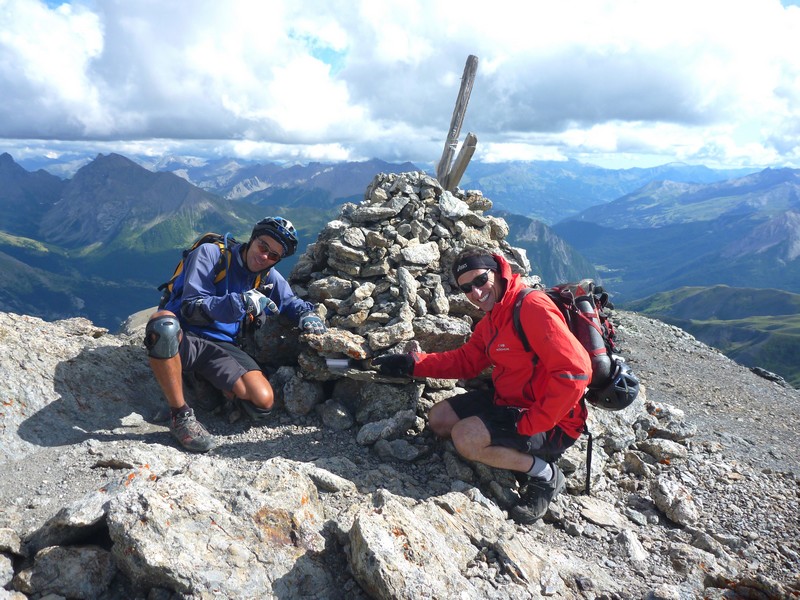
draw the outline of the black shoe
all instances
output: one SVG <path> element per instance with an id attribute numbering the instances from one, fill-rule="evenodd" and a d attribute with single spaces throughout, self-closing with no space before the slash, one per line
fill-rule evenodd
<path id="1" fill-rule="evenodd" d="M 237 401 L 240 407 L 253 423 L 257 423 L 267 419 L 272 412 L 272 409 L 265 409 L 258 407 L 246 400 L 236 398 Z"/>
<path id="2" fill-rule="evenodd" d="M 184 375 L 184 381 L 188 390 L 191 405 L 207 412 L 213 412 L 223 405 L 225 399 L 221 391 L 216 388 L 204 378 L 193 372 L 186 372 Z"/>
<path id="3" fill-rule="evenodd" d="M 225 402 L 224 410 L 227 415 L 228 421 L 232 424 L 240 420 L 242 416 L 246 416 L 251 422 L 256 423 L 266 420 L 272 412 L 272 409 L 263 409 L 255 406 L 249 401 L 235 397 Z"/>
<path id="4" fill-rule="evenodd" d="M 550 464 L 553 471 L 553 477 L 548 481 L 531 478 L 526 485 L 522 488 L 519 503 L 509 511 L 512 518 L 519 524 L 531 524 L 542 518 L 546 513 L 550 503 L 565 487 L 565 478 L 562 472 L 554 462 Z"/>

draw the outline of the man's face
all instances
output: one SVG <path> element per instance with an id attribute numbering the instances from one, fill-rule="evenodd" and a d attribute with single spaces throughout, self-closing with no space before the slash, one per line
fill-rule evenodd
<path id="1" fill-rule="evenodd" d="M 470 302 L 485 312 L 489 312 L 493 307 L 497 300 L 498 296 L 496 287 L 496 273 L 489 269 L 482 268 L 464 272 L 457 280 L 457 283 Z"/>
<path id="2" fill-rule="evenodd" d="M 246 259 L 248 269 L 253 272 L 259 272 L 267 270 L 276 264 L 283 256 L 283 249 L 278 241 L 267 235 L 262 235 L 252 241 L 249 246 Z"/>

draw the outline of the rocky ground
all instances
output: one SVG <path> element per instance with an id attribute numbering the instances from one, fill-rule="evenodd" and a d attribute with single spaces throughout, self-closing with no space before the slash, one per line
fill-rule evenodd
<path id="1" fill-rule="evenodd" d="M 0 598 L 72 598 L 172 600 L 234 598 L 320 599 L 409 598 L 522 600 L 527 598 L 681 600 L 695 598 L 800 598 L 800 478 L 796 429 L 800 423 L 800 393 L 736 364 L 679 329 L 622 310 L 615 314 L 622 351 L 644 384 L 639 400 L 622 412 L 591 411 L 589 424 L 594 436 L 591 495 L 584 494 L 587 440 L 585 436 L 560 459 L 568 486 L 539 524 L 521 527 L 507 517 L 518 484 L 512 474 L 461 460 L 449 442 L 435 439 L 424 424 L 428 407 L 455 392 L 455 382 L 391 380 L 355 368 L 346 378 L 330 371 L 324 358 L 347 356 L 359 362 L 388 350 L 408 351 L 408 343 L 431 352 L 463 344 L 476 313 L 449 278 L 449 266 L 465 244 L 502 252 L 523 272 L 532 272 L 524 253 L 507 245 L 507 224 L 485 213 L 492 204 L 477 191 L 447 193 L 429 175 L 378 174 L 359 205 L 347 203 L 302 256 L 289 279 L 324 312 L 331 329 L 324 335 L 303 336 L 277 318 L 258 331 L 252 354 L 268 371 L 280 402 L 273 414 L 259 427 L 198 409 L 196 414 L 220 440 L 220 446 L 202 457 L 182 451 L 156 416 L 166 406 L 148 368 L 142 344 L 143 322 L 132 318 L 122 335 L 112 335 L 80 318 L 50 323 L 0 312 L 0 462 Z"/>
<path id="2" fill-rule="evenodd" d="M 553 597 L 688 598 L 696 597 L 791 598 L 800 595 L 800 481 L 795 428 L 800 421 L 799 393 L 751 373 L 678 329 L 631 313 L 617 312 L 623 352 L 644 383 L 648 402 L 685 412 L 685 419 L 676 419 L 678 444 L 654 436 L 631 451 L 613 454 L 589 498 L 579 492 L 583 481 L 571 480 L 572 493 L 562 496 L 542 523 L 521 528 L 506 520 L 510 530 L 553 551 L 551 555 L 598 566 L 619 585 L 612 593 L 592 572 L 572 590 L 553 586 Z M 26 538 L 69 502 L 104 486 L 131 465 L 116 457 L 164 446 L 187 464 L 200 459 L 177 451 L 164 426 L 151 421 L 161 402 L 151 382 L 137 380 L 136 399 L 120 410 L 118 399 L 110 397 L 107 415 L 95 405 L 94 412 L 69 426 L 62 425 L 58 411 L 53 412 L 51 444 L 41 443 L 26 449 L 22 458 L 15 458 L 7 445 L 0 494 L 0 525 Z M 373 447 L 358 444 L 353 430 L 337 431 L 324 426 L 317 412 L 301 418 L 279 410 L 266 425 L 255 427 L 197 411 L 201 418 L 223 443 L 214 453 L 214 468 L 251 471 L 275 456 L 305 463 L 335 461 L 337 475 L 355 483 L 362 495 L 383 490 L 412 502 L 425 502 L 455 490 L 470 488 L 476 477 L 466 465 L 455 460 L 449 444 L 434 439 L 426 429 L 407 439 L 425 451 L 413 462 L 386 459 Z M 664 473 L 690 490 L 694 515 L 667 517 L 654 500 L 653 481 Z M 465 576 L 491 582 L 503 598 L 501 583 L 511 577 L 491 545 L 468 563 Z M 337 553 L 330 554 L 329 567 L 339 573 L 341 590 L 331 597 L 372 598 Z M 331 494 L 326 498 L 326 513 L 344 514 L 353 498 Z M 18 357 L 19 370 L 37 370 L 37 362 Z M 548 571 L 541 571 L 540 596 L 548 596 Z M 87 388 L 110 390 L 114 384 L 86 380 Z M 103 377 L 90 366 L 99 361 L 90 355 L 86 376 Z M 103 598 L 123 598 L 121 583 L 116 597 L 109 590 Z M 535 592 L 512 597 L 541 597 Z M 0 597 L 15 597 L 13 592 L 0 592 Z M 3 398 L 7 412 L 13 399 Z"/>
<path id="3" fill-rule="evenodd" d="M 797 391 L 756 375 L 700 342 L 681 329 L 635 314 L 617 310 L 616 317 L 621 326 L 624 352 L 635 371 L 646 386 L 649 401 L 674 405 L 685 412 L 687 422 L 697 429 L 686 445 L 689 451 L 686 461 L 675 461 L 674 465 L 702 507 L 699 527 L 707 532 L 716 532 L 713 539 L 724 544 L 729 535 L 738 539 L 725 549 L 744 558 L 750 575 L 763 575 L 796 586 L 790 597 L 798 597 L 800 580 L 800 450 L 796 430 L 800 422 L 800 396 Z M 687 529 L 667 531 L 667 535 L 679 538 L 692 535 Z M 763 597 L 770 597 L 774 592 L 765 591 Z"/>

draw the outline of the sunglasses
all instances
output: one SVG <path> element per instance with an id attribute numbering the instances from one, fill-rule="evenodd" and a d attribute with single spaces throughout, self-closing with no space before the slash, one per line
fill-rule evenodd
<path id="1" fill-rule="evenodd" d="M 271 249 L 268 244 L 260 239 L 255 240 L 257 250 L 263 254 L 267 256 L 268 259 L 272 261 L 277 262 L 283 257 L 283 255 Z"/>
<path id="2" fill-rule="evenodd" d="M 460 285 L 459 284 L 459 288 L 463 293 L 468 294 L 472 291 L 473 287 L 478 288 L 484 286 L 488 282 L 490 269 L 489 271 L 488 269 L 483 273 L 474 278 L 471 282 Z"/>

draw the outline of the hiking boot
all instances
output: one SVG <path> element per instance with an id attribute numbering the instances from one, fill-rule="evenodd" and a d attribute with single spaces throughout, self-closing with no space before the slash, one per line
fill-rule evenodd
<path id="1" fill-rule="evenodd" d="M 177 416 L 173 416 L 170 422 L 170 432 L 180 443 L 186 449 L 193 452 L 206 452 L 217 446 L 217 441 L 204 427 L 201 423 L 196 420 L 193 409 L 189 408 L 188 411 Z"/>
<path id="2" fill-rule="evenodd" d="M 546 514 L 549 504 L 565 487 L 565 478 L 562 472 L 555 463 L 549 463 L 554 473 L 550 481 L 545 481 L 538 479 L 530 478 L 526 485 L 522 487 L 519 503 L 510 510 L 510 515 L 518 524 L 531 524 L 540 519 Z"/>
<path id="3" fill-rule="evenodd" d="M 203 377 L 193 372 L 184 372 L 184 379 L 191 402 L 191 406 L 199 408 L 207 412 L 214 412 L 223 405 L 225 399 L 221 391 L 216 388 Z"/>

